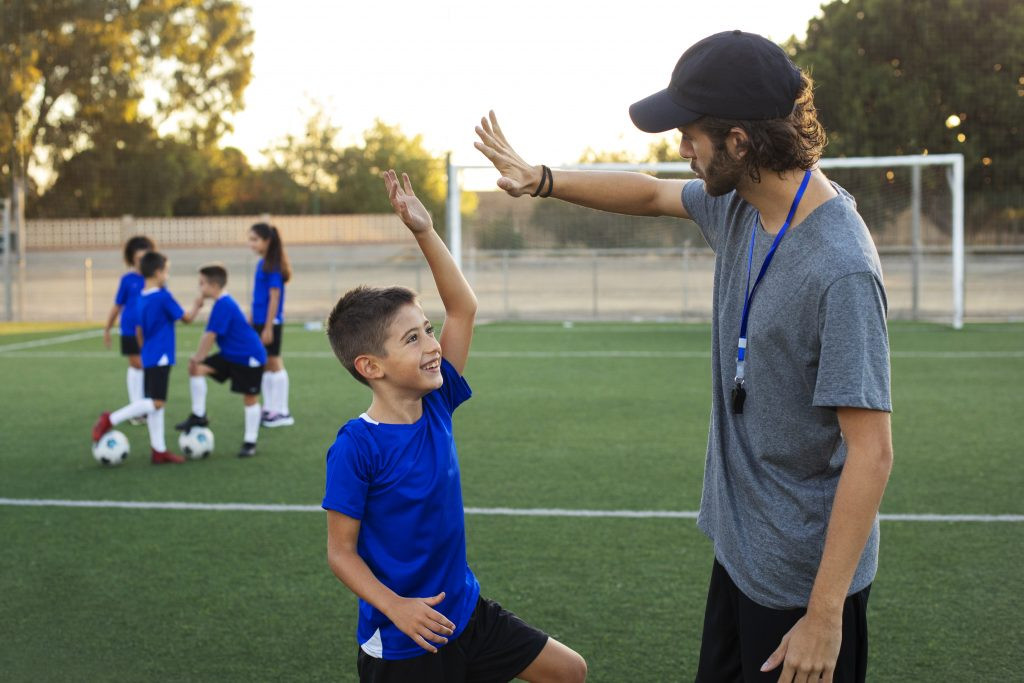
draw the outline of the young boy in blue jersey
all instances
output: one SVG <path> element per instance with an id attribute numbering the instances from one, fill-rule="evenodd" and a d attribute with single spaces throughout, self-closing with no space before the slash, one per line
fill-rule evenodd
<path id="1" fill-rule="evenodd" d="M 392 206 L 414 236 L 430 268 L 446 312 L 440 343 L 413 292 L 399 287 L 384 289 L 361 287 L 344 294 L 328 317 L 327 332 L 332 348 L 344 367 L 373 393 L 368 410 L 342 427 L 327 454 L 325 494 L 322 505 L 328 512 L 328 562 L 339 579 L 359 597 L 357 668 L 361 681 L 417 683 L 521 680 L 578 682 L 586 679 L 586 665 L 582 656 L 481 596 L 478 582 L 467 563 L 460 475 L 452 427 L 452 412 L 472 394 L 462 374 L 470 349 L 477 303 L 475 295 L 432 225 L 432 220 L 403 173 L 403 187 L 392 170 L 384 176 Z"/>
<path id="2" fill-rule="evenodd" d="M 167 397 L 170 370 L 175 363 L 175 322 L 179 319 L 187 323 L 193 320 L 203 305 L 203 297 L 198 297 L 191 311 L 185 312 L 165 287 L 169 272 L 167 257 L 157 252 L 147 252 L 140 261 L 140 271 L 146 282 L 136 302 L 136 334 L 140 346 L 144 377 L 144 397 L 112 413 L 103 412 L 93 427 L 92 436 L 94 444 L 114 426 L 132 418 L 146 416 L 151 445 L 151 460 L 152 464 L 183 463 L 185 458 L 168 451 L 165 440 L 164 419 L 164 407 Z"/>
<path id="3" fill-rule="evenodd" d="M 196 352 L 189 360 L 190 387 L 192 411 L 186 420 L 176 425 L 176 430 L 187 431 L 195 426 L 207 426 L 209 422 L 206 415 L 207 375 L 219 383 L 231 380 L 231 392 L 242 394 L 244 407 L 244 441 L 237 455 L 241 457 L 250 457 L 256 454 L 256 445 L 261 418 L 259 399 L 261 383 L 267 356 L 266 351 L 257 333 L 250 325 L 236 301 L 226 292 L 227 272 L 223 265 L 211 264 L 199 269 L 199 288 L 202 296 L 215 300 L 207 325 Z M 215 341 L 220 353 L 208 355 Z"/>
<path id="4" fill-rule="evenodd" d="M 136 322 L 136 300 L 146 283 L 138 268 L 142 257 L 146 252 L 155 250 L 154 243 L 147 236 L 137 235 L 126 240 L 123 252 L 123 258 L 129 270 L 121 277 L 118 289 L 104 329 L 104 345 L 109 349 L 111 345 L 111 329 L 120 315 L 120 345 L 121 355 L 128 357 L 128 366 L 126 380 L 129 404 L 144 398 L 144 374 L 141 362 L 141 352 L 135 332 Z M 133 424 L 141 424 L 145 422 L 145 417 L 129 420 Z"/>

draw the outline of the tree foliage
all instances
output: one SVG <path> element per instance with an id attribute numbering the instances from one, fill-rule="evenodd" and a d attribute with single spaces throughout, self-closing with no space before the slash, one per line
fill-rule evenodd
<path id="1" fill-rule="evenodd" d="M 5 173 L 25 173 L 35 162 L 49 168 L 92 146 L 99 137 L 113 138 L 112 130 L 147 119 L 155 129 L 170 124 L 196 147 L 212 146 L 228 128 L 226 115 L 241 108 L 243 91 L 250 79 L 252 34 L 246 9 L 238 0 L 4 0 L 0 30 L 0 152 Z M 160 95 L 146 98 L 146 91 Z"/>
<path id="2" fill-rule="evenodd" d="M 1019 207 L 1024 186 L 1024 46 L 1024 4 L 1015 0 L 838 0 L 822 7 L 822 16 L 809 21 L 806 40 L 788 45 L 796 62 L 811 72 L 816 84 L 815 101 L 829 136 L 828 156 L 854 156 L 959 152 L 964 154 L 969 211 L 976 224 L 1012 218 L 1012 206 Z"/>

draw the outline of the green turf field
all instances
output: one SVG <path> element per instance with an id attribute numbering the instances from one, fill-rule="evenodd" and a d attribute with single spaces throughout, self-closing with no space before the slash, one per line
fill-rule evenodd
<path id="1" fill-rule="evenodd" d="M 9 681 L 355 681 L 355 600 L 327 569 L 323 513 L 0 506 L 0 619 L 0 679 Z M 577 324 L 568 329 L 559 324 L 500 324 L 479 326 L 467 374 L 476 396 L 455 414 L 465 500 L 468 507 L 693 511 L 699 503 L 709 402 L 709 327 L 695 324 Z M 149 466 L 146 428 L 123 425 L 134 449 L 125 466 L 106 470 L 93 463 L 88 432 L 97 414 L 125 403 L 124 362 L 82 329 L 8 334 L 0 337 L 0 498 L 316 505 L 322 496 L 324 452 L 341 423 L 365 410 L 370 395 L 335 362 L 322 335 L 292 326 L 284 339 L 296 427 L 261 431 L 259 456 L 245 462 L 234 457 L 243 428 L 240 399 L 211 382 L 208 407 L 219 449 L 209 460 L 180 466 Z M 693 520 L 469 515 L 467 519 L 469 558 L 484 592 L 585 655 L 594 682 L 654 683 L 693 680 L 712 553 Z M 1024 516 L 1024 398 L 1024 325 L 976 325 L 959 332 L 924 324 L 892 324 L 895 466 L 882 512 Z M 1021 615 L 1024 604 L 1024 522 L 882 522 L 881 567 L 871 594 L 871 681 L 1003 681 L 1024 679 Z M 187 372 L 180 365 L 171 375 L 167 430 L 189 412 Z M 197 327 L 179 332 L 179 362 L 196 347 Z"/>

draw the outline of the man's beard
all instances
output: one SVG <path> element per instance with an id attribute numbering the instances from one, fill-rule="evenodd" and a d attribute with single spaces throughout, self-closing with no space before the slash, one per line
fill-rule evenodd
<path id="1" fill-rule="evenodd" d="M 715 149 L 714 154 L 703 174 L 706 193 L 713 197 L 721 196 L 736 189 L 745 172 L 745 165 L 742 160 L 732 158 L 724 149 Z"/>

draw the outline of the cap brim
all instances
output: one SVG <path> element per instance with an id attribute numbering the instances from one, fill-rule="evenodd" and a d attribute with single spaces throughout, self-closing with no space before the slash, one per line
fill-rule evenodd
<path id="1" fill-rule="evenodd" d="M 678 105 L 671 97 L 669 91 L 665 89 L 632 104 L 629 109 L 629 116 L 639 130 L 649 133 L 658 133 L 668 131 L 693 122 L 703 115 Z"/>

